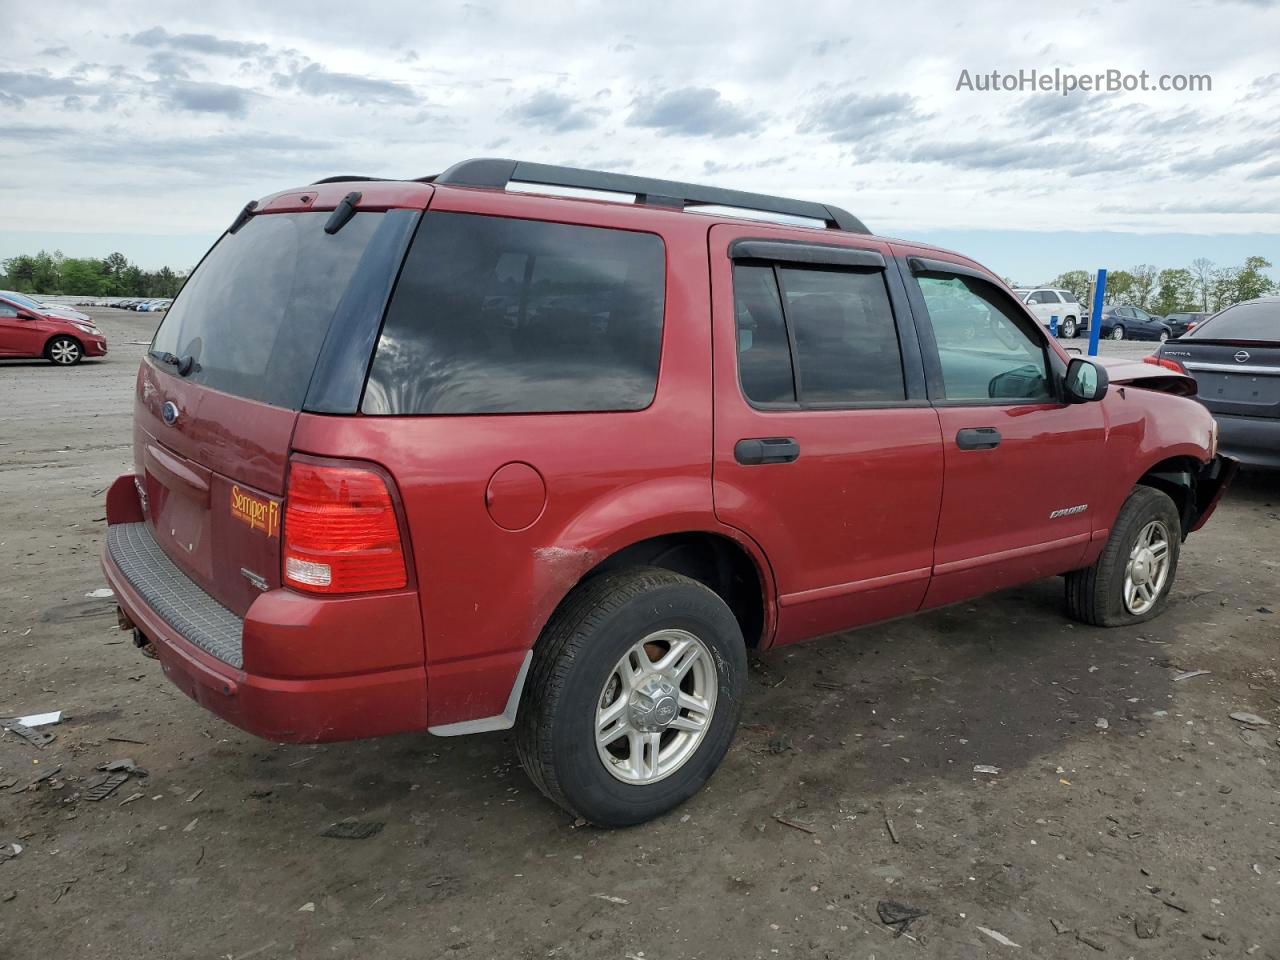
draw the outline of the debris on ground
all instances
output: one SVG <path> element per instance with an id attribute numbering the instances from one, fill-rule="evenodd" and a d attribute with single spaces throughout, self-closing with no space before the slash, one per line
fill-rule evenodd
<path id="1" fill-rule="evenodd" d="M 1060 935 L 1073 932 L 1073 928 L 1051 917 L 1050 922 L 1054 929 L 1056 934 Z"/>
<path id="2" fill-rule="evenodd" d="M 1159 917 L 1154 915 L 1139 915 L 1134 918 L 1135 935 L 1140 939 L 1154 939 L 1159 935 L 1161 922 Z"/>
<path id="3" fill-rule="evenodd" d="M 0 864 L 15 858 L 22 853 L 23 847 L 16 842 L 9 842 L 0 845 Z"/>
<path id="4" fill-rule="evenodd" d="M 198 788 L 185 798 L 185 802 L 189 803 L 195 800 L 204 792 L 204 788 Z"/>
<path id="5" fill-rule="evenodd" d="M 1270 721 L 1256 714 L 1245 712 L 1233 712 L 1228 716 L 1232 719 L 1251 727 L 1268 726 L 1272 725 Z"/>
<path id="6" fill-rule="evenodd" d="M 114 591 L 109 588 L 103 587 L 91 591 L 85 594 L 85 597 L 91 599 L 108 599 L 115 596 Z"/>
<path id="7" fill-rule="evenodd" d="M 1181 672 L 1172 677 L 1172 682 L 1178 682 L 1183 681 L 1204 675 L 1210 675 L 1211 671 L 1200 669 Z"/>
<path id="8" fill-rule="evenodd" d="M 1016 948 L 1020 948 L 1020 945 L 998 931 L 978 925 L 977 929 L 981 932 L 1002 945 Z"/>
<path id="9" fill-rule="evenodd" d="M 592 897 L 599 899 L 618 905 L 629 905 L 630 901 L 624 898 L 603 894 L 596 894 Z"/>
<path id="10" fill-rule="evenodd" d="M 132 758 L 122 758 L 122 759 L 101 763 L 96 768 L 98 771 L 110 773 L 118 773 L 122 772 L 143 777 L 148 776 L 147 770 L 137 767 Z"/>
<path id="11" fill-rule="evenodd" d="M 1108 730 L 1110 725 L 1109 722 L 1106 718 L 1099 717 L 1095 722 L 1095 728 L 1102 730 Z"/>
<path id="12" fill-rule="evenodd" d="M 9 792 L 16 794 L 33 789 L 43 782 L 51 779 L 57 775 L 62 769 L 59 764 L 43 772 L 33 779 L 24 784 L 12 787 Z"/>
<path id="13" fill-rule="evenodd" d="M 42 749 L 55 739 L 54 734 L 35 729 L 16 720 L 7 720 L 0 724 L 6 730 Z"/>
<path id="14" fill-rule="evenodd" d="M 906 933 L 912 924 L 917 920 L 928 915 L 928 911 L 917 908 L 895 901 L 882 900 L 877 903 L 877 912 L 881 922 L 887 926 L 893 927 L 895 931 L 895 937 L 899 937 Z"/>
<path id="15" fill-rule="evenodd" d="M 793 749 L 793 745 L 790 738 L 786 736 L 779 736 L 769 739 L 767 746 L 768 750 L 771 754 L 778 755 Z"/>
<path id="16" fill-rule="evenodd" d="M 129 776 L 127 772 L 113 773 L 84 793 L 83 799 L 90 802 L 96 802 L 106 799 L 128 780 Z"/>
<path id="17" fill-rule="evenodd" d="M 993 775 L 999 775 L 1002 770 L 998 767 L 993 765 L 981 764 L 977 764 L 973 766 L 973 772 L 977 773 Z"/>
<path id="18" fill-rule="evenodd" d="M 307 902 L 302 905 L 297 912 L 307 912 L 314 913 L 316 908 L 314 902 Z"/>
<path id="19" fill-rule="evenodd" d="M 889 836 L 894 844 L 899 844 L 900 841 L 892 820 L 886 815 L 884 818 L 884 823 Z"/>
<path id="20" fill-rule="evenodd" d="M 330 838 L 360 840 L 369 838 L 380 832 L 385 826 L 384 822 L 344 820 L 333 824 L 321 832 L 320 836 Z"/>
<path id="21" fill-rule="evenodd" d="M 797 830 L 810 834 L 815 834 L 816 830 L 810 825 L 789 818 L 780 814 L 775 814 L 773 818 L 779 823 Z"/>
<path id="22" fill-rule="evenodd" d="M 1078 942 L 1090 947 L 1099 952 L 1105 952 L 1105 945 L 1085 934 L 1077 932 L 1075 937 Z"/>
<path id="23" fill-rule="evenodd" d="M 30 728 L 36 728 L 61 722 L 63 713 L 61 710 L 47 712 L 13 718 L 16 722 Z"/>

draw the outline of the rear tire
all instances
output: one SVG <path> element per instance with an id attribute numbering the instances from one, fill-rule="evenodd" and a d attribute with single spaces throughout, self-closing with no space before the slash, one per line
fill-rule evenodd
<path id="1" fill-rule="evenodd" d="M 1125 340 L 1125 331 L 1123 326 L 1116 325 L 1112 330 L 1110 334 L 1110 339 L 1117 341 Z"/>
<path id="2" fill-rule="evenodd" d="M 1074 339 L 1077 332 L 1077 327 L 1075 318 L 1069 317 L 1063 322 L 1061 329 L 1061 336 L 1066 339 Z"/>
<path id="3" fill-rule="evenodd" d="M 68 366 L 78 364 L 83 357 L 83 349 L 80 343 L 72 337 L 63 335 L 52 338 L 46 346 L 45 356 L 51 363 Z"/>
<path id="4" fill-rule="evenodd" d="M 1165 609 L 1176 575 L 1182 539 L 1180 517 L 1172 499 L 1164 493 L 1149 487 L 1137 486 L 1131 493 L 1120 510 L 1102 553 L 1092 566 L 1066 574 L 1065 582 L 1067 612 L 1074 620 L 1091 625 L 1112 627 L 1140 623 L 1158 616 Z"/>
<path id="5" fill-rule="evenodd" d="M 723 600 L 704 585 L 684 576 L 656 568 L 635 568 L 600 575 L 577 587 L 560 606 L 538 640 L 517 716 L 516 745 L 522 764 L 537 787 L 564 810 L 603 827 L 623 827 L 645 822 L 678 806 L 700 789 L 723 760 L 738 725 L 746 671 L 745 645 L 738 622 Z"/>

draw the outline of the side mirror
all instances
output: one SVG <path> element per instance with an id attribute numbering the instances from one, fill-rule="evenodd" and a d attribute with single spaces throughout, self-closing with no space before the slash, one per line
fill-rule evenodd
<path id="1" fill-rule="evenodd" d="M 1067 401 L 1071 403 L 1081 403 L 1101 400 L 1106 395 L 1109 384 L 1109 378 L 1105 368 L 1089 359 L 1081 357 L 1070 359 L 1064 380 L 1064 385 Z"/>
<path id="2" fill-rule="evenodd" d="M 34 321 L 40 319 L 37 315 L 25 310 L 19 309 L 17 312 L 17 317 L 19 320 L 30 321 Z"/>

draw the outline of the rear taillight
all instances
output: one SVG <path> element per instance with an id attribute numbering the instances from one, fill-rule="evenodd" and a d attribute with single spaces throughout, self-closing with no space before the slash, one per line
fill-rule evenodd
<path id="1" fill-rule="evenodd" d="M 397 589 L 406 586 L 406 564 L 395 509 L 386 483 L 380 473 L 363 467 L 322 465 L 294 460 L 291 465 L 284 518 L 283 582 L 296 589 L 325 594 L 352 593 Z"/>
<path id="2" fill-rule="evenodd" d="M 1188 371 L 1177 361 L 1157 355 L 1150 355 L 1143 358 L 1145 362 L 1165 368 L 1184 375 Z"/>

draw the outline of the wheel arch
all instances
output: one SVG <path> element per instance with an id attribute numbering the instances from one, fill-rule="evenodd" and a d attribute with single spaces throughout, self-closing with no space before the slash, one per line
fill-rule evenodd
<path id="1" fill-rule="evenodd" d="M 85 351 L 84 342 L 75 335 L 61 331 L 52 334 L 47 338 L 40 355 L 48 359 L 52 345 L 56 340 L 65 338 L 71 340 L 77 344 L 83 357 Z"/>
<path id="2" fill-rule="evenodd" d="M 1205 467 L 1203 461 L 1190 454 L 1180 454 L 1167 457 L 1149 466 L 1136 481 L 1135 486 L 1143 486 L 1159 490 L 1171 498 L 1178 512 L 1184 538 L 1194 526 L 1199 516 L 1201 499 L 1198 494 L 1199 480 Z"/>

